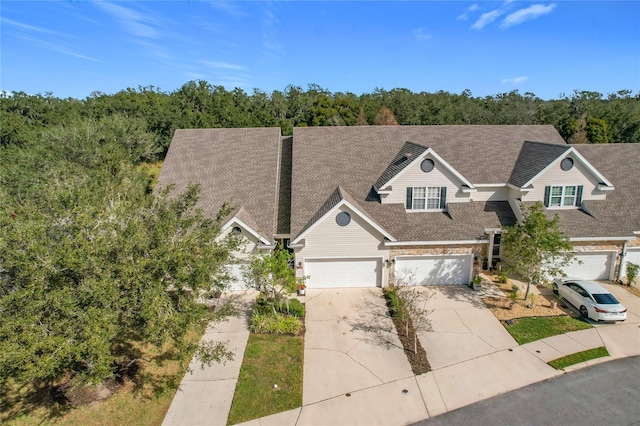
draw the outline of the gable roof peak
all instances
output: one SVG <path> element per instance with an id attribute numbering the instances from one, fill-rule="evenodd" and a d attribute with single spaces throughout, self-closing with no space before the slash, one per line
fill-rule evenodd
<path id="1" fill-rule="evenodd" d="M 391 180 L 396 176 L 414 160 L 430 148 L 410 141 L 406 141 L 393 159 L 374 184 L 374 188 L 378 190 L 382 188 Z"/>
<path id="2" fill-rule="evenodd" d="M 529 141 L 524 141 L 516 162 L 509 179 L 509 183 L 517 187 L 525 187 L 538 175 L 561 156 L 571 149 L 571 145 L 563 145 L 545 142 Z"/>

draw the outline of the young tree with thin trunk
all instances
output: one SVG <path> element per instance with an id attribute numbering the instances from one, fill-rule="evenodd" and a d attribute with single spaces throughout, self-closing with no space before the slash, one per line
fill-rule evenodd
<path id="1" fill-rule="evenodd" d="M 400 317 L 405 326 L 405 335 L 409 338 L 409 322 L 411 322 L 414 336 L 414 353 L 418 353 L 418 333 L 432 331 L 431 322 L 428 315 L 433 311 L 427 308 L 427 304 L 432 294 L 432 290 L 416 284 L 414 271 L 406 270 L 408 271 L 401 271 L 401 276 L 397 277 L 395 287 L 397 296 L 400 300 Z"/>
<path id="2" fill-rule="evenodd" d="M 502 235 L 502 244 L 505 255 L 505 261 L 507 268 L 524 278 L 527 284 L 524 300 L 528 298 L 531 284 L 543 282 L 554 276 L 563 274 L 562 270 L 573 258 L 572 250 L 573 246 L 566 235 L 559 228 L 559 219 L 557 215 L 552 219 L 547 218 L 543 204 L 538 202 L 528 208 L 524 208 L 524 219 L 512 226 L 506 227 Z"/>

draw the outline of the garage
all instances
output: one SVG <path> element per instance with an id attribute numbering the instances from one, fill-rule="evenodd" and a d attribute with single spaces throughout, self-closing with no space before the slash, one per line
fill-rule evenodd
<path id="1" fill-rule="evenodd" d="M 243 269 L 244 264 L 226 264 L 225 267 L 228 273 L 231 278 L 231 282 L 229 284 L 229 290 L 246 290 L 246 285 L 245 287 L 243 276 L 243 272 L 242 267 Z"/>
<path id="2" fill-rule="evenodd" d="M 640 265 L 640 248 L 629 248 L 624 259 L 624 262 L 622 276 L 626 278 L 626 267 L 627 263 L 633 263 L 637 265 Z"/>
<path id="3" fill-rule="evenodd" d="M 601 251 L 599 252 L 588 252 L 576 253 L 574 258 L 570 264 L 562 270 L 568 277 L 577 277 L 590 280 L 608 280 L 613 279 L 611 275 L 615 264 L 616 251 Z"/>
<path id="4" fill-rule="evenodd" d="M 467 284 L 470 282 L 472 270 L 472 254 L 464 254 L 460 255 L 442 255 L 395 257 L 395 270 L 396 283 L 400 280 L 410 280 L 412 284 L 419 285 Z M 409 278 L 413 275 L 413 279 Z"/>
<path id="5" fill-rule="evenodd" d="M 351 258 L 349 259 L 305 259 L 305 268 L 304 275 L 309 277 L 307 284 L 307 288 L 337 288 L 360 287 L 377 287 L 381 286 L 381 282 L 382 258 L 375 258 L 355 259 Z"/>

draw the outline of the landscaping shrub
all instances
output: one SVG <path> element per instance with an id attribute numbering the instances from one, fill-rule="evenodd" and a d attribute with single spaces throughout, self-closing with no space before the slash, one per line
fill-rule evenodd
<path id="1" fill-rule="evenodd" d="M 289 307 L 287 312 L 286 302 L 285 304 L 284 302 L 279 310 L 279 312 L 283 313 L 287 313 L 295 317 L 303 317 L 305 312 L 304 305 L 297 299 L 289 299 Z"/>
<path id="2" fill-rule="evenodd" d="M 289 299 L 289 304 L 288 308 L 286 300 L 276 303 L 269 299 L 261 292 L 256 299 L 254 307 L 254 312 L 261 314 L 273 314 L 274 310 L 279 313 L 291 315 L 297 317 L 303 317 L 305 312 L 304 305 L 297 299 Z"/>
<path id="3" fill-rule="evenodd" d="M 273 308 L 271 303 L 263 293 L 260 293 L 257 297 L 255 303 L 253 313 L 266 314 L 273 313 Z"/>
<path id="4" fill-rule="evenodd" d="M 390 303 L 390 312 L 392 317 L 398 317 L 402 316 L 402 302 L 397 293 L 397 289 L 393 286 L 389 286 L 384 289 L 385 296 Z"/>
<path id="5" fill-rule="evenodd" d="M 252 316 L 250 330 L 255 333 L 268 334 L 290 334 L 295 336 L 301 333 L 303 326 L 302 321 L 298 318 L 291 316 L 286 316 L 282 314 L 266 314 L 254 312 Z"/>

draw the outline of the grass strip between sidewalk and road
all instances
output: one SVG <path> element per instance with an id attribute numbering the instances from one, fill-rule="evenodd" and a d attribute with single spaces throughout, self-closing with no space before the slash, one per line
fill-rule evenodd
<path id="1" fill-rule="evenodd" d="M 229 425 L 243 422 L 296 408 L 302 406 L 303 366 L 304 344 L 303 338 L 299 336 L 250 333 L 228 420 Z"/>
<path id="2" fill-rule="evenodd" d="M 516 341 L 520 345 L 539 340 L 544 338 L 579 330 L 588 329 L 593 326 L 579 319 L 568 316 L 557 316 L 555 317 L 529 317 L 516 319 L 512 320 L 512 325 L 503 320 L 503 325 Z"/>
<path id="3" fill-rule="evenodd" d="M 557 370 L 561 370 L 569 366 L 594 359 L 609 356 L 607 349 L 603 346 L 580 352 L 562 357 L 548 362 L 548 366 L 549 365 Z"/>

